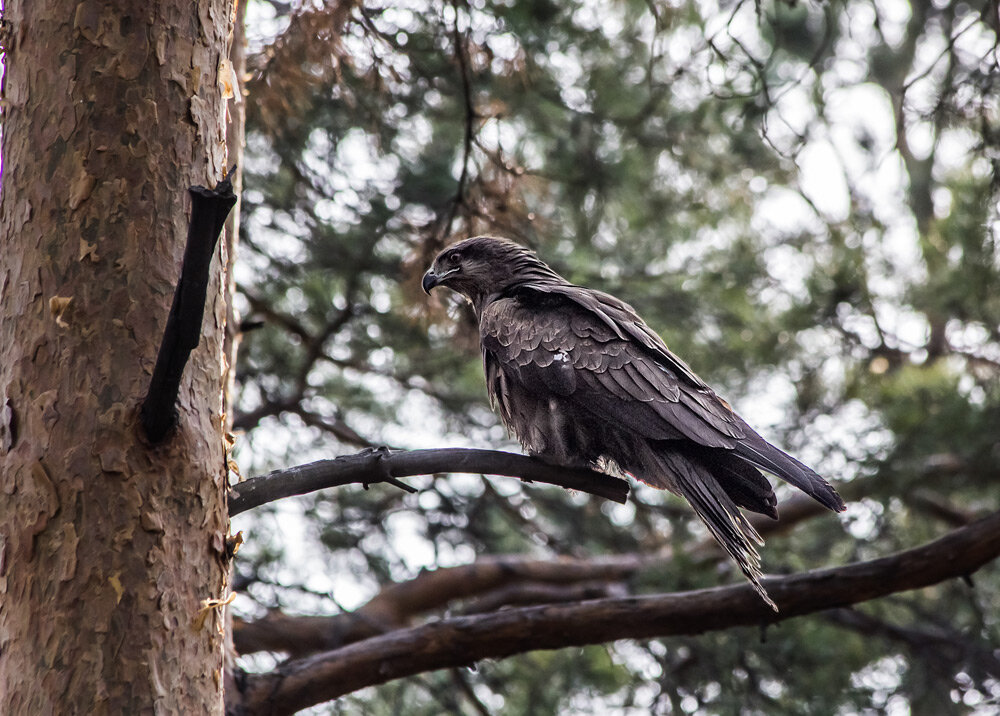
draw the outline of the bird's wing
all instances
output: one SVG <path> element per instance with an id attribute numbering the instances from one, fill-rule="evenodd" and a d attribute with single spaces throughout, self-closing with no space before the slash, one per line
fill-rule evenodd
<path id="1" fill-rule="evenodd" d="M 524 283 L 513 296 L 495 301 L 482 313 L 481 331 L 488 372 L 499 377 L 490 387 L 493 397 L 503 393 L 499 380 L 509 380 L 514 372 L 529 390 L 533 382 L 566 398 L 597 417 L 606 417 L 648 439 L 686 439 L 698 446 L 731 450 L 732 454 L 796 486 L 832 510 L 841 511 L 846 507 L 837 492 L 817 473 L 763 439 L 702 381 L 641 319 L 629 305 L 607 294 L 568 284 Z"/>
<path id="2" fill-rule="evenodd" d="M 647 326 L 632 306 L 607 293 L 570 284 L 551 284 L 539 282 L 524 284 L 523 289 L 550 295 L 559 295 L 578 305 L 594 318 L 610 328 L 619 338 L 632 340 L 654 355 L 658 362 L 671 368 L 678 378 L 694 386 L 708 389 L 707 384 L 680 358 L 671 352 L 661 338 Z"/>
<path id="3" fill-rule="evenodd" d="M 705 384 L 680 378 L 672 362 L 661 361 L 617 325 L 612 318 L 605 320 L 562 296 L 547 296 L 536 302 L 517 297 L 496 300 L 484 311 L 480 321 L 488 388 L 505 421 L 515 407 L 505 402 L 505 382 L 516 378 L 529 391 L 533 387 L 555 394 L 598 417 L 612 418 L 621 427 L 653 440 L 686 439 L 704 447 L 733 449 L 745 433 L 738 418 Z"/>

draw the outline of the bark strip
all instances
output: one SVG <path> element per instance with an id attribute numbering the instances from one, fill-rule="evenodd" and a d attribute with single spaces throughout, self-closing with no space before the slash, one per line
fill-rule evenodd
<path id="1" fill-rule="evenodd" d="M 189 187 L 192 207 L 185 251 L 180 274 L 148 392 L 141 409 L 141 420 L 146 436 L 152 444 L 160 443 L 177 423 L 178 415 L 176 405 L 180 382 L 191 352 L 197 347 L 201 336 L 204 311 L 209 281 L 209 270 L 218 240 L 229 214 L 237 199 L 233 191 L 231 177 L 236 171 L 235 165 L 214 189 L 198 186 Z"/>

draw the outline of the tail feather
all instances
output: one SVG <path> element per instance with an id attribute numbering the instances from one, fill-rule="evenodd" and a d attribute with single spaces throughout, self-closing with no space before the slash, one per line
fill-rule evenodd
<path id="1" fill-rule="evenodd" d="M 738 565 L 745 576 L 764 601 L 776 611 L 777 607 L 761 584 L 760 556 L 755 546 L 764 544 L 762 538 L 741 512 L 738 506 L 709 470 L 699 459 L 673 452 L 662 451 L 650 452 L 650 467 L 663 476 L 664 483 L 687 500 L 718 542 Z M 655 484 L 659 481 L 647 480 Z"/>
<path id="2" fill-rule="evenodd" d="M 700 461 L 717 480 L 723 489 L 737 506 L 777 519 L 777 499 L 769 480 L 752 464 L 727 450 L 719 449 L 690 449 L 684 451 Z"/>
<path id="3" fill-rule="evenodd" d="M 769 443 L 746 426 L 747 435 L 733 449 L 734 453 L 748 462 L 786 481 L 812 497 L 831 510 L 838 512 L 844 511 L 846 506 L 842 498 L 830 484 L 813 470 Z"/>

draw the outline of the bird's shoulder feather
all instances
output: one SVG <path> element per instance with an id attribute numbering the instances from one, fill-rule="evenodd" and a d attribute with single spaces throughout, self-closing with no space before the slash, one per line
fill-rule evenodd
<path id="1" fill-rule="evenodd" d="M 570 301 L 586 311 L 590 318 L 595 318 L 610 329 L 620 338 L 624 340 L 629 339 L 650 352 L 657 361 L 670 367 L 680 378 L 694 386 L 704 388 L 709 388 L 683 360 L 671 352 L 660 336 L 650 329 L 632 306 L 612 295 L 607 293 L 570 284 L 527 283 L 519 287 L 526 292 L 534 292 L 540 295 L 559 296 Z"/>

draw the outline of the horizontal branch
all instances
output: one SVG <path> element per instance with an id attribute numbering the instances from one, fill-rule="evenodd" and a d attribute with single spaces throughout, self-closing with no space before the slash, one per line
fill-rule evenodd
<path id="1" fill-rule="evenodd" d="M 788 576 L 765 578 L 764 585 L 781 609 L 774 614 L 746 584 L 672 594 L 591 600 L 574 604 L 513 608 L 490 614 L 449 618 L 367 639 L 336 650 L 285 663 L 271 673 L 247 676 L 241 706 L 247 714 L 288 714 L 372 685 L 431 670 L 471 664 L 481 659 L 500 658 L 528 651 L 608 642 L 619 639 L 698 634 L 737 626 L 764 625 L 805 614 L 851 605 L 886 595 L 936 584 L 948 579 L 970 575 L 1000 554 L 1000 511 L 925 545 L 875 560 Z"/>
<path id="2" fill-rule="evenodd" d="M 421 571 L 411 579 L 387 585 L 368 602 L 352 611 L 326 615 L 287 615 L 277 609 L 254 621 L 233 620 L 233 640 L 238 653 L 245 655 L 259 651 L 281 652 L 293 658 L 334 649 L 396 629 L 410 627 L 414 621 L 430 612 L 448 609 L 454 613 L 485 612 L 490 605 L 509 606 L 508 595 L 518 594 L 522 604 L 524 595 L 530 592 L 536 595 L 536 604 L 548 601 L 567 601 L 564 591 L 604 580 L 609 591 L 615 589 L 637 572 L 669 564 L 677 558 L 671 546 L 652 553 L 628 553 L 579 558 L 542 559 L 520 555 L 485 555 L 468 564 Z M 777 507 L 780 517 L 777 521 L 762 515 L 749 515 L 750 521 L 765 538 L 791 529 L 804 520 L 819 514 L 830 514 L 827 509 L 806 494 L 795 493 Z M 684 554 L 702 564 L 723 558 L 725 554 L 713 537 L 685 545 Z M 849 482 L 842 494 L 846 499 L 850 493 L 862 494 L 866 479 Z M 546 590 L 558 590 L 559 597 L 545 600 Z M 458 606 L 461 600 L 477 600 L 474 605 Z"/>
<path id="3" fill-rule="evenodd" d="M 395 629 L 408 627 L 414 619 L 433 610 L 455 609 L 455 601 L 496 595 L 496 591 L 519 587 L 565 587 L 602 580 L 617 582 L 629 578 L 638 570 L 664 561 L 669 557 L 631 553 L 582 559 L 568 558 L 545 560 L 517 555 L 485 555 L 468 564 L 422 571 L 412 579 L 387 585 L 368 602 L 354 611 L 322 616 L 306 615 L 288 615 L 276 610 L 250 623 L 234 618 L 233 637 L 236 650 L 243 655 L 263 650 L 282 652 L 295 657 L 333 649 Z"/>
<path id="4" fill-rule="evenodd" d="M 287 497 L 348 484 L 371 484 L 394 481 L 401 477 L 442 473 L 472 473 L 515 477 L 524 481 L 550 484 L 591 494 L 624 504 L 629 491 L 628 481 L 613 476 L 585 469 L 568 468 L 551 465 L 531 457 L 493 450 L 447 448 L 406 451 L 392 451 L 384 449 L 371 449 L 355 454 L 274 471 L 266 475 L 252 478 L 233 486 L 229 500 L 229 513 L 233 516 L 263 504 Z"/>

